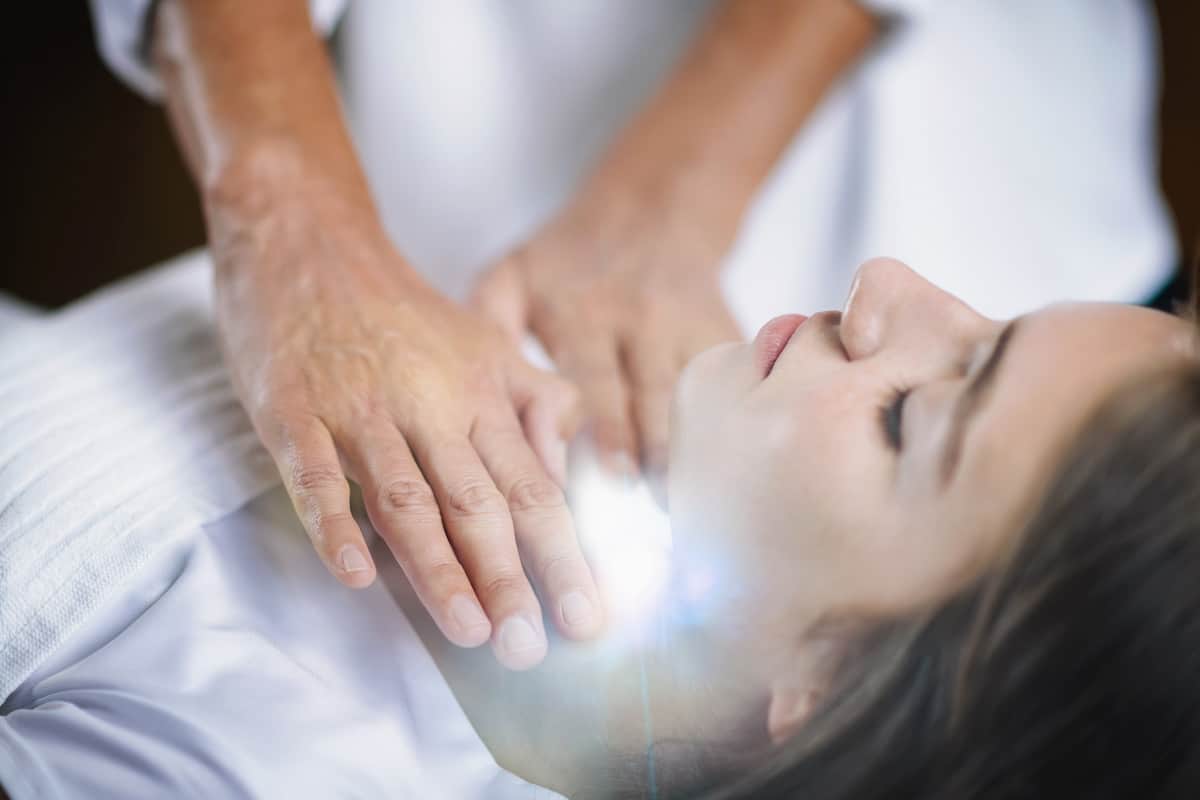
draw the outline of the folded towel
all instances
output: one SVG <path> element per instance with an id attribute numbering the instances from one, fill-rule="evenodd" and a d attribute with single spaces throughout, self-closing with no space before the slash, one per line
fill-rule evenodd
<path id="1" fill-rule="evenodd" d="M 194 253 L 104 290 L 61 311 L 6 327 L 0 337 L 0 698 L 5 698 L 78 626 L 160 549 L 198 532 L 200 526 L 230 512 L 278 483 L 278 475 L 235 396 L 215 339 L 211 307 L 211 267 L 205 253 Z"/>

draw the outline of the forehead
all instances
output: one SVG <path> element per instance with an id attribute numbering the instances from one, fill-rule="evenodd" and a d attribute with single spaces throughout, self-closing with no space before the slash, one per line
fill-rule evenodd
<path id="1" fill-rule="evenodd" d="M 1186 359 L 1191 339 L 1189 325 L 1175 317 L 1152 310 L 1110 304 L 1073 304 L 1053 307 L 1024 318 L 997 375 L 993 392 L 972 426 L 965 441 L 961 470 L 950 487 L 948 500 L 959 515 L 974 514 L 974 525 L 1004 533 L 1015 531 L 1023 515 L 1030 512 L 1073 439 L 1078 435 L 1089 416 L 1115 391 L 1141 374 Z"/>

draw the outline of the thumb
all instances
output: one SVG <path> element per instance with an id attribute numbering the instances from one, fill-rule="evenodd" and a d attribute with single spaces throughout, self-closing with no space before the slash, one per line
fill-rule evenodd
<path id="1" fill-rule="evenodd" d="M 469 306 L 500 326 L 507 336 L 519 346 L 523 341 L 527 320 L 527 307 L 523 283 L 513 261 L 505 260 L 485 273 L 475 286 L 468 301 Z"/>

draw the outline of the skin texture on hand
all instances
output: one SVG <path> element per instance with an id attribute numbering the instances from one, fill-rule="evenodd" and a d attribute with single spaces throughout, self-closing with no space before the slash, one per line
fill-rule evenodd
<path id="1" fill-rule="evenodd" d="M 669 406 L 675 380 L 691 356 L 718 343 L 740 338 L 740 332 L 721 295 L 718 268 L 723 248 L 706 244 L 707 232 L 692 229 L 685 218 L 672 220 L 631 207 L 623 210 L 583 202 L 495 268 L 478 285 L 473 302 L 486 315 L 497 322 L 518 342 L 527 330 L 537 336 L 563 374 L 579 387 L 593 438 L 603 461 L 616 474 L 636 474 L 639 465 L 651 480 L 663 477 L 667 464 Z"/>
<path id="2" fill-rule="evenodd" d="M 573 430 L 577 392 L 561 378 L 531 368 L 502 334 L 405 274 L 384 235 L 305 216 L 312 206 L 295 209 L 281 203 L 286 220 L 272 219 L 250 230 L 228 231 L 213 211 L 213 254 L 218 266 L 216 301 L 220 336 L 236 386 L 262 440 L 274 456 L 297 512 L 330 570 L 350 586 L 364 586 L 374 579 L 374 567 L 358 526 L 349 513 L 349 477 L 361 486 L 369 516 L 449 640 L 470 647 L 492 639 L 499 658 L 511 668 L 533 666 L 546 652 L 540 605 L 522 566 L 523 562 L 547 599 L 549 615 L 568 636 L 587 636 L 600 627 L 598 598 L 561 491 L 565 467 L 564 439 Z"/>
<path id="3" fill-rule="evenodd" d="M 160 0 L 152 40 L 173 126 L 203 200 L 213 252 L 219 333 L 241 398 L 272 455 L 316 548 L 339 580 L 356 587 L 370 583 L 375 571 L 349 510 L 347 477 L 363 485 L 369 512 L 446 637 L 464 646 L 491 640 L 500 661 L 513 668 L 533 666 L 546 652 L 541 610 L 521 560 L 542 592 L 548 614 L 569 637 L 590 637 L 602 626 L 596 590 L 580 552 L 560 492 L 561 436 L 569 432 L 574 396 L 563 382 L 527 367 L 498 328 L 465 314 L 429 289 L 387 242 L 343 122 L 332 72 L 303 0 Z M 711 269 L 727 247 L 750 195 L 820 94 L 869 39 L 869 18 L 849 0 L 730 0 L 660 97 L 629 129 L 593 182 L 596 201 L 580 200 L 580 214 L 566 219 L 496 273 L 488 309 L 517 307 L 610 416 L 601 435 L 656 465 L 662 463 L 666 392 L 687 353 L 733 333 Z M 566 324 L 572 305 L 584 309 L 598 346 Z M 613 375 L 623 357 L 639 394 L 623 409 L 627 380 Z M 656 205 L 688 211 L 679 217 L 643 214 Z M 631 201 L 634 215 L 613 213 L 613 198 Z M 519 313 L 493 313 L 513 334 Z M 599 256 L 581 259 L 580 248 L 593 246 Z M 576 265 L 571 275 L 554 275 L 563 264 Z"/>
<path id="4" fill-rule="evenodd" d="M 659 496 L 666 462 L 669 397 L 684 364 L 699 351 L 741 335 L 720 293 L 719 270 L 755 192 L 794 135 L 829 88 L 872 42 L 878 23 L 853 0 L 730 0 L 720 5 L 669 81 L 610 149 L 575 201 L 556 219 L 489 271 L 477 285 L 473 303 L 518 339 L 527 331 L 538 337 L 563 374 L 578 384 L 601 457 L 616 473 L 630 473 L 640 466 Z M 780 269 L 804 268 L 781 263 Z"/>
<path id="5" fill-rule="evenodd" d="M 603 626 L 599 598 L 564 501 L 565 440 L 575 429 L 577 393 L 566 381 L 530 367 L 498 327 L 452 304 L 425 284 L 394 249 L 380 224 L 342 122 L 328 60 L 313 32 L 304 0 L 162 0 L 156 19 L 155 50 L 174 127 L 201 192 L 215 268 L 215 304 L 220 340 L 240 398 L 271 455 L 316 550 L 333 574 L 347 586 L 364 587 L 375 579 L 375 567 L 350 509 L 349 478 L 362 487 L 368 514 L 444 635 L 455 644 L 472 647 L 490 640 L 499 661 L 521 670 L 541 661 L 547 649 L 542 610 L 568 638 L 587 638 Z"/>

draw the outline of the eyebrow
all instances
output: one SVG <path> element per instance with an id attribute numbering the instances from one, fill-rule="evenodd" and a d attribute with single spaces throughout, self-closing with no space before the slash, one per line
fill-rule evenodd
<path id="1" fill-rule="evenodd" d="M 943 487 L 948 484 L 961 458 L 963 446 L 970 421 L 982 407 L 995 383 L 1004 356 L 1015 334 L 1020 320 L 1016 318 L 1006 326 L 999 336 L 987 360 L 963 392 L 954 408 L 950 434 L 943 452 L 940 469 L 941 483 Z"/>

